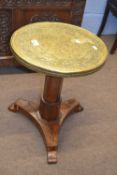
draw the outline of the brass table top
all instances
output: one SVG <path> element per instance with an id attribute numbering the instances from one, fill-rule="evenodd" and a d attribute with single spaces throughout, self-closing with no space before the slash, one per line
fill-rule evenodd
<path id="1" fill-rule="evenodd" d="M 15 31 L 11 38 L 10 45 L 11 43 L 11 48 L 18 61 L 22 64 L 28 68 L 37 72 L 42 72 L 53 75 L 66 77 L 67 76 L 76 76 L 83 75 L 94 72 L 99 68 L 105 63 L 108 52 L 104 42 L 95 35 L 88 31 L 84 29 L 74 25 L 64 23 L 56 22 L 39 22 L 24 26 L 19 29 Z"/>

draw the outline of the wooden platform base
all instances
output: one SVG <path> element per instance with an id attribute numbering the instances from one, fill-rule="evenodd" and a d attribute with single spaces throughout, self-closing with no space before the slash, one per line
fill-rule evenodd
<path id="1" fill-rule="evenodd" d="M 32 119 L 36 124 L 41 131 L 43 137 L 45 142 L 45 144 L 47 148 L 47 159 L 48 163 L 56 163 L 57 161 L 57 156 L 58 138 L 58 133 L 61 126 L 63 122 L 69 115 L 73 113 L 82 111 L 83 109 L 79 102 L 75 101 L 77 100 L 71 99 L 61 103 L 60 106 L 60 110 L 59 115 L 57 119 L 52 121 L 48 121 L 45 119 L 41 117 L 39 109 L 39 104 L 36 104 L 32 102 L 24 100 L 25 99 L 18 99 L 16 102 L 10 105 L 9 110 L 15 112 L 21 112 L 25 115 Z"/>

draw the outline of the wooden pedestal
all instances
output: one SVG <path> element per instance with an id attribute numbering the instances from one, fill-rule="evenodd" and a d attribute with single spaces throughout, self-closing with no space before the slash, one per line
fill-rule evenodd
<path id="1" fill-rule="evenodd" d="M 57 155 L 58 139 L 58 135 L 59 129 L 66 118 L 69 115 L 75 112 L 79 112 L 83 110 L 83 109 L 79 102 L 78 103 L 75 99 L 71 99 L 64 102 L 61 101 L 61 96 L 60 98 L 63 79 L 59 77 L 56 77 L 46 76 L 45 83 L 44 92 L 39 104 L 36 104 L 32 102 L 21 99 L 15 100 L 17 101 L 9 106 L 9 110 L 15 112 L 19 111 L 20 112 L 32 119 L 36 124 L 39 129 L 40 129 L 45 142 L 46 148 L 47 146 L 48 163 L 56 163 L 57 161 Z"/>

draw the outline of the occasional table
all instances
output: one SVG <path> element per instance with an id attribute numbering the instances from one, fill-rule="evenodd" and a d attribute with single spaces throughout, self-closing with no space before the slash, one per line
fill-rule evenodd
<path id="1" fill-rule="evenodd" d="M 47 150 L 48 163 L 56 163 L 57 161 L 58 133 L 60 128 L 64 121 L 69 115 L 73 113 L 82 111 L 84 109 L 78 101 L 74 99 L 70 99 L 66 101 L 62 101 L 61 96 L 61 92 L 63 80 L 64 77 L 70 77 L 87 75 L 96 71 L 104 65 L 107 55 L 107 49 L 105 45 L 102 40 L 97 37 L 97 36 L 82 28 L 69 24 L 57 22 L 41 22 L 27 25 L 15 31 L 11 38 L 11 49 L 17 60 L 22 64 L 28 68 L 37 72 L 42 72 L 46 75 L 45 78 L 45 83 L 42 98 L 41 96 L 39 104 L 23 99 L 19 99 L 17 100 L 9 106 L 9 110 L 16 112 L 18 111 L 22 113 L 33 120 L 37 125 L 41 132 L 44 139 Z"/>

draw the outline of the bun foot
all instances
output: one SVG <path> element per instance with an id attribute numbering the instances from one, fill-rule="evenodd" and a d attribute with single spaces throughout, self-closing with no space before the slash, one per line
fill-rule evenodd
<path id="1" fill-rule="evenodd" d="M 19 107 L 14 103 L 12 103 L 8 108 L 9 111 L 14 112 L 18 112 L 19 111 Z"/>
<path id="2" fill-rule="evenodd" d="M 48 151 L 48 153 L 47 157 L 48 155 L 47 160 L 49 164 L 53 164 L 57 163 L 57 152 L 55 151 Z"/>

